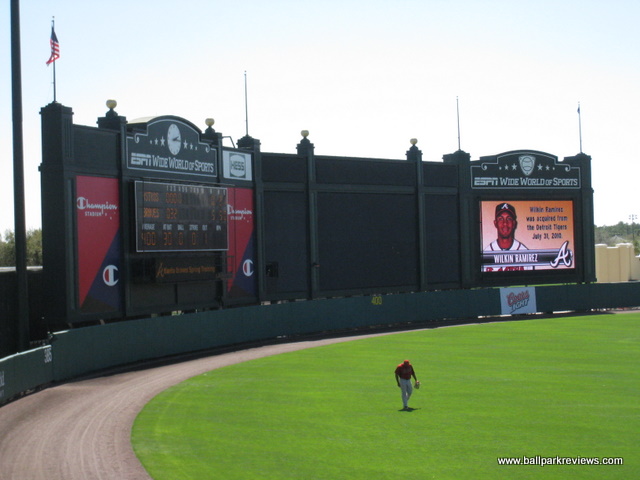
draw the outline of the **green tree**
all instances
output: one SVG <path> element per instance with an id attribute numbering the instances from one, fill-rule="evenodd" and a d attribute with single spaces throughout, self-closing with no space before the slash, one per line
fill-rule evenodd
<path id="1" fill-rule="evenodd" d="M 15 257 L 14 246 L 15 242 L 13 238 L 13 232 L 6 230 L 4 236 L 0 235 L 0 267 L 11 266 L 15 265 Z"/>
<path id="2" fill-rule="evenodd" d="M 609 246 L 614 246 L 620 243 L 632 243 L 636 254 L 640 253 L 640 224 L 633 223 L 629 224 L 619 222 L 618 224 L 610 226 L 599 226 L 594 227 L 595 244 L 605 244 Z"/>
<path id="3" fill-rule="evenodd" d="M 31 229 L 26 232 L 27 248 L 26 260 L 28 266 L 42 266 L 42 229 Z M 6 230 L 3 238 L 0 238 L 0 266 L 5 267 L 15 266 L 15 236 L 14 232 Z"/>

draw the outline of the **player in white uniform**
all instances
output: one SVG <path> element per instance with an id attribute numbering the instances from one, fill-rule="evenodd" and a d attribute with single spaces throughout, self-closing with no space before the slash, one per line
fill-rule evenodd
<path id="1" fill-rule="evenodd" d="M 511 247 L 505 250 L 529 250 L 526 246 L 516 239 L 514 237 Z M 500 251 L 505 249 L 500 248 L 497 240 L 495 240 L 485 247 L 485 251 Z"/>
<path id="2" fill-rule="evenodd" d="M 497 233 L 497 238 L 484 248 L 484 252 L 502 251 L 529 250 L 526 246 L 515 238 L 515 233 L 518 223 L 515 209 L 510 203 L 501 203 L 496 206 L 494 223 Z M 522 270 L 533 270 L 532 266 L 517 266 L 497 267 L 488 266 L 483 268 L 484 271 L 499 271 Z"/>
<path id="3" fill-rule="evenodd" d="M 494 223 L 497 233 L 497 239 L 493 241 L 485 247 L 484 251 L 527 250 L 528 248 L 514 237 L 517 226 L 517 218 L 515 208 L 511 205 L 507 203 L 501 203 L 496 206 Z"/>

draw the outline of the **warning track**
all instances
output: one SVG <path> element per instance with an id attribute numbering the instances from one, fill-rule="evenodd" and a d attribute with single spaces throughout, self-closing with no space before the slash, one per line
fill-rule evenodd
<path id="1" fill-rule="evenodd" d="M 130 440 L 132 425 L 139 411 L 155 396 L 166 389 L 191 377 L 222 367 L 254 359 L 307 348 L 352 340 L 353 336 L 266 346 L 189 360 L 177 363 L 130 371 L 63 384 L 32 394 L 0 408 L 0 469 L 2 480 L 151 480 L 133 452 Z"/>

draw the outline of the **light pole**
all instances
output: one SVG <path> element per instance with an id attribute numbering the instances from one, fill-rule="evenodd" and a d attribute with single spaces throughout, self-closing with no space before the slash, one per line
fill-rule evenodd
<path id="1" fill-rule="evenodd" d="M 24 172 L 22 92 L 21 66 L 20 27 L 19 0 L 11 0 L 11 54 L 12 88 L 13 145 L 14 191 L 15 255 L 16 261 L 18 329 L 18 351 L 26 351 L 29 346 L 29 319 L 28 286 L 26 254 L 26 230 L 25 207 Z"/>

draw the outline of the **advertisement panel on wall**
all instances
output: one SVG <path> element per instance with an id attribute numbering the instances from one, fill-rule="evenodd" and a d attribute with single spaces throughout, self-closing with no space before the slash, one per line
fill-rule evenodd
<path id="1" fill-rule="evenodd" d="M 535 200 L 517 201 L 505 199 L 480 201 L 480 212 L 481 264 L 483 272 L 523 271 L 540 270 L 563 270 L 575 268 L 575 250 L 574 208 L 572 200 Z"/>
<path id="2" fill-rule="evenodd" d="M 248 188 L 229 187 L 228 222 L 229 234 L 228 267 L 230 278 L 227 284 L 227 297 L 231 299 L 237 299 L 257 296 L 257 280 L 255 272 L 255 261 L 254 257 L 255 247 L 254 206 L 253 190 Z"/>
<path id="3" fill-rule="evenodd" d="M 119 183 L 118 179 L 101 177 L 76 176 L 76 196 L 75 200 L 76 210 L 78 253 L 78 306 L 81 313 L 102 313 L 120 310 L 121 305 L 120 280 L 121 251 L 120 242 L 120 214 Z"/>
<path id="4" fill-rule="evenodd" d="M 535 287 L 513 287 L 509 288 L 500 288 L 501 310 L 501 315 L 507 315 L 528 314 L 537 313 L 536 291 Z"/>
<path id="5" fill-rule="evenodd" d="M 223 153 L 223 178 L 234 181 L 251 181 L 253 178 L 251 159 L 251 154 L 243 152 L 224 150 Z"/>

